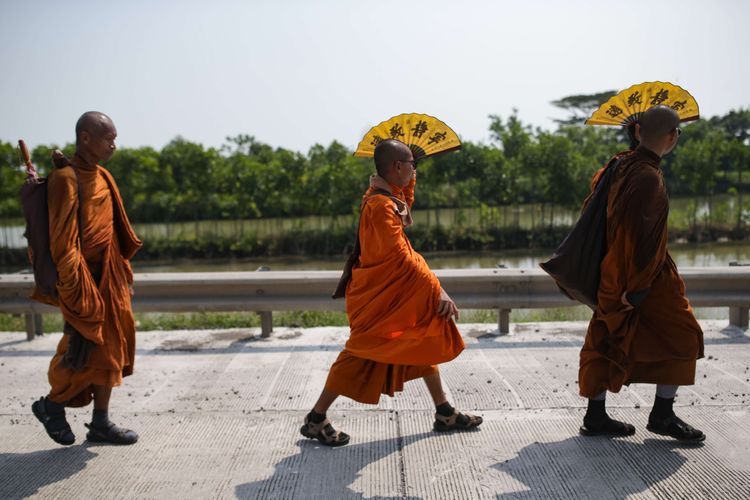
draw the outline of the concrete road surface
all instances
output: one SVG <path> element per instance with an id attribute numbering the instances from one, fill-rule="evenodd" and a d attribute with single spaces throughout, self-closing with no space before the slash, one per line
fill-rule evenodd
<path id="1" fill-rule="evenodd" d="M 300 436 L 298 429 L 324 384 L 328 369 L 347 337 L 347 328 L 277 328 L 271 339 L 259 339 L 259 330 L 140 332 L 136 372 L 114 391 L 111 420 L 140 432 L 140 441 L 131 448 L 86 443 L 84 423 L 90 419 L 90 408 L 67 411 L 78 442 L 69 448 L 53 444 L 29 410 L 32 401 L 47 392 L 46 369 L 60 335 L 51 335 L 26 343 L 24 333 L 0 333 L 0 498 L 348 498 L 408 499 L 669 498 L 750 499 L 750 336 L 721 322 L 703 322 L 706 332 L 706 358 L 698 362 L 697 385 L 680 389 L 676 405 L 678 414 L 709 436 L 703 447 L 687 446 L 648 432 L 645 427 L 653 396 L 653 386 L 636 385 L 608 398 L 611 415 L 636 424 L 637 434 L 627 439 L 586 438 L 577 434 L 586 405 L 577 390 L 578 355 L 586 323 L 513 324 L 510 336 L 498 337 L 493 325 L 460 325 L 468 347 L 456 361 L 440 366 L 454 406 L 483 415 L 486 423 L 476 432 L 445 435 L 432 432 L 433 408 L 422 381 L 413 381 L 395 398 L 382 397 L 380 406 L 368 406 L 341 399 L 329 413 L 336 426 L 352 435 L 351 445 L 332 450 Z"/>

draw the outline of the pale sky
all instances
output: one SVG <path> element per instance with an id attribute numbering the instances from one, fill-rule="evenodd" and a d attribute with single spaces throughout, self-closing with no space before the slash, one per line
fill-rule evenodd
<path id="1" fill-rule="evenodd" d="M 220 146 L 227 135 L 248 134 L 263 142 L 304 152 L 313 144 L 338 140 L 352 149 L 370 126 L 401 112 L 422 112 L 440 117 L 466 140 L 487 141 L 488 114 L 508 115 L 515 106 L 524 122 L 547 128 L 554 127 L 551 118 L 565 116 L 549 103 L 563 96 L 624 88 L 643 81 L 664 80 L 683 86 L 695 96 L 705 117 L 750 105 L 750 1 L 470 1 L 307 1 L 273 0 L 147 1 L 143 0 L 67 1 L 0 0 L 0 140 L 13 142 L 22 137 L 31 145 L 72 142 L 74 123 L 82 111 L 97 110 L 109 114 L 118 126 L 120 146 L 150 145 L 159 148 L 178 135 L 207 146 Z"/>

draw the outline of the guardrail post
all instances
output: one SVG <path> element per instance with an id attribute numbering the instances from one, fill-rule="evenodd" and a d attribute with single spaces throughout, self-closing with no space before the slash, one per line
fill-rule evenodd
<path id="1" fill-rule="evenodd" d="M 273 329 L 273 319 L 271 311 L 263 311 L 258 313 L 261 319 L 261 337 L 266 338 L 270 337 Z"/>
<path id="2" fill-rule="evenodd" d="M 739 327 L 744 330 L 747 330 L 749 325 L 749 314 L 750 308 L 746 307 L 730 307 L 729 310 L 730 321 L 730 325 Z"/>
<path id="3" fill-rule="evenodd" d="M 505 335 L 509 333 L 509 315 L 511 311 L 510 309 L 504 309 L 502 308 L 498 310 L 498 329 L 500 335 Z"/>
<path id="4" fill-rule="evenodd" d="M 43 316 L 40 314 L 35 314 L 34 316 L 35 328 L 37 337 L 38 336 L 43 336 L 44 332 L 43 327 Z"/>
<path id="5" fill-rule="evenodd" d="M 261 319 L 261 337 L 266 338 L 270 337 L 273 330 L 273 320 L 272 311 L 260 311 L 258 313 Z M 270 267 L 264 265 L 260 265 L 256 270 L 256 272 L 265 272 L 270 271 Z"/>
<path id="6" fill-rule="evenodd" d="M 25 313 L 25 322 L 27 337 L 27 341 L 34 340 L 35 336 L 39 336 L 43 335 L 43 319 L 40 314 L 30 313 Z"/>

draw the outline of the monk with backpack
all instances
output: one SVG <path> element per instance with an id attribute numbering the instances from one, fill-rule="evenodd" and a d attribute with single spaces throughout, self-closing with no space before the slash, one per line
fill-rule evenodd
<path id="1" fill-rule="evenodd" d="M 65 407 L 84 407 L 94 401 L 92 422 L 88 424 L 87 441 L 120 444 L 134 444 L 138 438 L 136 432 L 119 427 L 110 421 L 108 411 L 112 388 L 121 384 L 123 378 L 133 373 L 135 350 L 135 327 L 131 304 L 133 276 L 129 261 L 141 245 L 128 220 L 116 183 L 111 175 L 100 163 L 109 160 L 115 151 L 116 129 L 110 117 L 98 112 L 86 112 L 76 123 L 76 154 L 69 163 L 58 153 L 54 163 L 60 166 L 52 171 L 45 183 L 31 182 L 24 187 L 22 195 L 36 286 L 33 299 L 59 306 L 64 320 L 64 332 L 48 370 L 50 393 L 32 404 L 32 411 L 52 439 L 59 444 L 68 445 L 75 443 L 75 435 L 66 419 Z M 43 237 L 45 222 L 48 229 L 48 249 L 35 247 Z M 53 285 L 49 287 L 50 269 L 43 272 L 45 255 L 52 264 Z M 48 218 L 46 222 L 38 205 L 46 201 Z"/>
<path id="2" fill-rule="evenodd" d="M 373 152 L 377 175 L 371 176 L 370 187 L 362 200 L 357 244 L 334 297 L 346 296 L 346 309 L 351 331 L 348 341 L 331 368 L 324 388 L 317 402 L 305 418 L 300 433 L 329 446 L 346 445 L 351 438 L 345 433 L 335 430 L 325 414 L 337 397 L 343 395 L 362 403 L 377 404 L 381 394 L 395 395 L 408 380 L 423 378 L 436 407 L 434 426 L 435 431 L 468 430 L 482 424 L 482 417 L 457 412 L 449 403 L 442 388 L 438 364 L 452 360 L 462 352 L 464 344 L 453 319 L 458 316 L 458 310 L 422 257 L 412 247 L 403 229 L 412 223 L 411 211 L 416 181 L 415 159 L 410 148 L 400 141 L 389 139 L 379 143 Z"/>
<path id="3" fill-rule="evenodd" d="M 606 411 L 606 395 L 632 383 L 655 384 L 655 400 L 648 419 L 647 430 L 685 442 L 702 443 L 706 434 L 681 420 L 674 412 L 673 406 L 678 386 L 695 384 L 696 361 L 704 355 L 703 334 L 685 294 L 685 285 L 667 249 L 669 200 L 661 166 L 662 158 L 675 149 L 679 141 L 681 121 L 697 119 L 698 109 L 694 99 L 683 89 L 664 82 L 646 82 L 625 90 L 602 105 L 586 123 L 627 126 L 633 149 L 618 154 L 593 177 L 591 195 L 586 199 L 580 220 L 549 261 L 541 267 L 552 276 L 566 295 L 591 307 L 594 311 L 580 355 L 579 394 L 589 400 L 580 433 L 587 436 L 631 436 L 637 431 L 632 424 L 613 419 Z"/>

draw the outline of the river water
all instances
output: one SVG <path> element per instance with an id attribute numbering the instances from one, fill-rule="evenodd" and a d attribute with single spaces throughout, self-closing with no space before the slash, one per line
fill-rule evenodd
<path id="1" fill-rule="evenodd" d="M 290 257 L 286 258 L 274 257 L 260 257 L 244 259 L 181 259 L 166 261 L 140 261 L 136 259 L 132 264 L 135 272 L 188 272 L 253 271 L 264 265 L 272 270 L 340 270 L 344 262 L 344 256 L 338 257 Z M 510 268 L 537 268 L 539 263 L 548 259 L 551 255 L 551 251 L 542 249 L 519 249 L 503 251 L 427 253 L 423 255 L 432 269 L 463 268 L 493 268 L 499 266 Z M 699 267 L 726 266 L 734 262 L 750 264 L 750 242 L 727 242 L 725 243 L 673 244 L 668 249 L 679 267 Z M 0 266 L 0 273 L 29 272 L 24 268 Z"/>
<path id="2" fill-rule="evenodd" d="M 132 262 L 136 272 L 199 272 L 222 271 L 253 271 L 262 265 L 274 270 L 337 270 L 343 267 L 344 257 L 322 258 L 315 258 L 293 257 L 295 258 L 257 258 L 237 260 L 179 260 L 164 262 Z M 492 268 L 498 266 L 504 266 L 510 268 L 536 268 L 539 263 L 549 258 L 552 253 L 548 250 L 533 250 L 524 249 L 492 252 L 470 252 L 428 253 L 424 255 L 432 269 L 461 268 Z M 670 246 L 670 252 L 679 267 L 727 266 L 732 262 L 750 263 L 750 242 L 732 243 L 678 244 Z"/>

